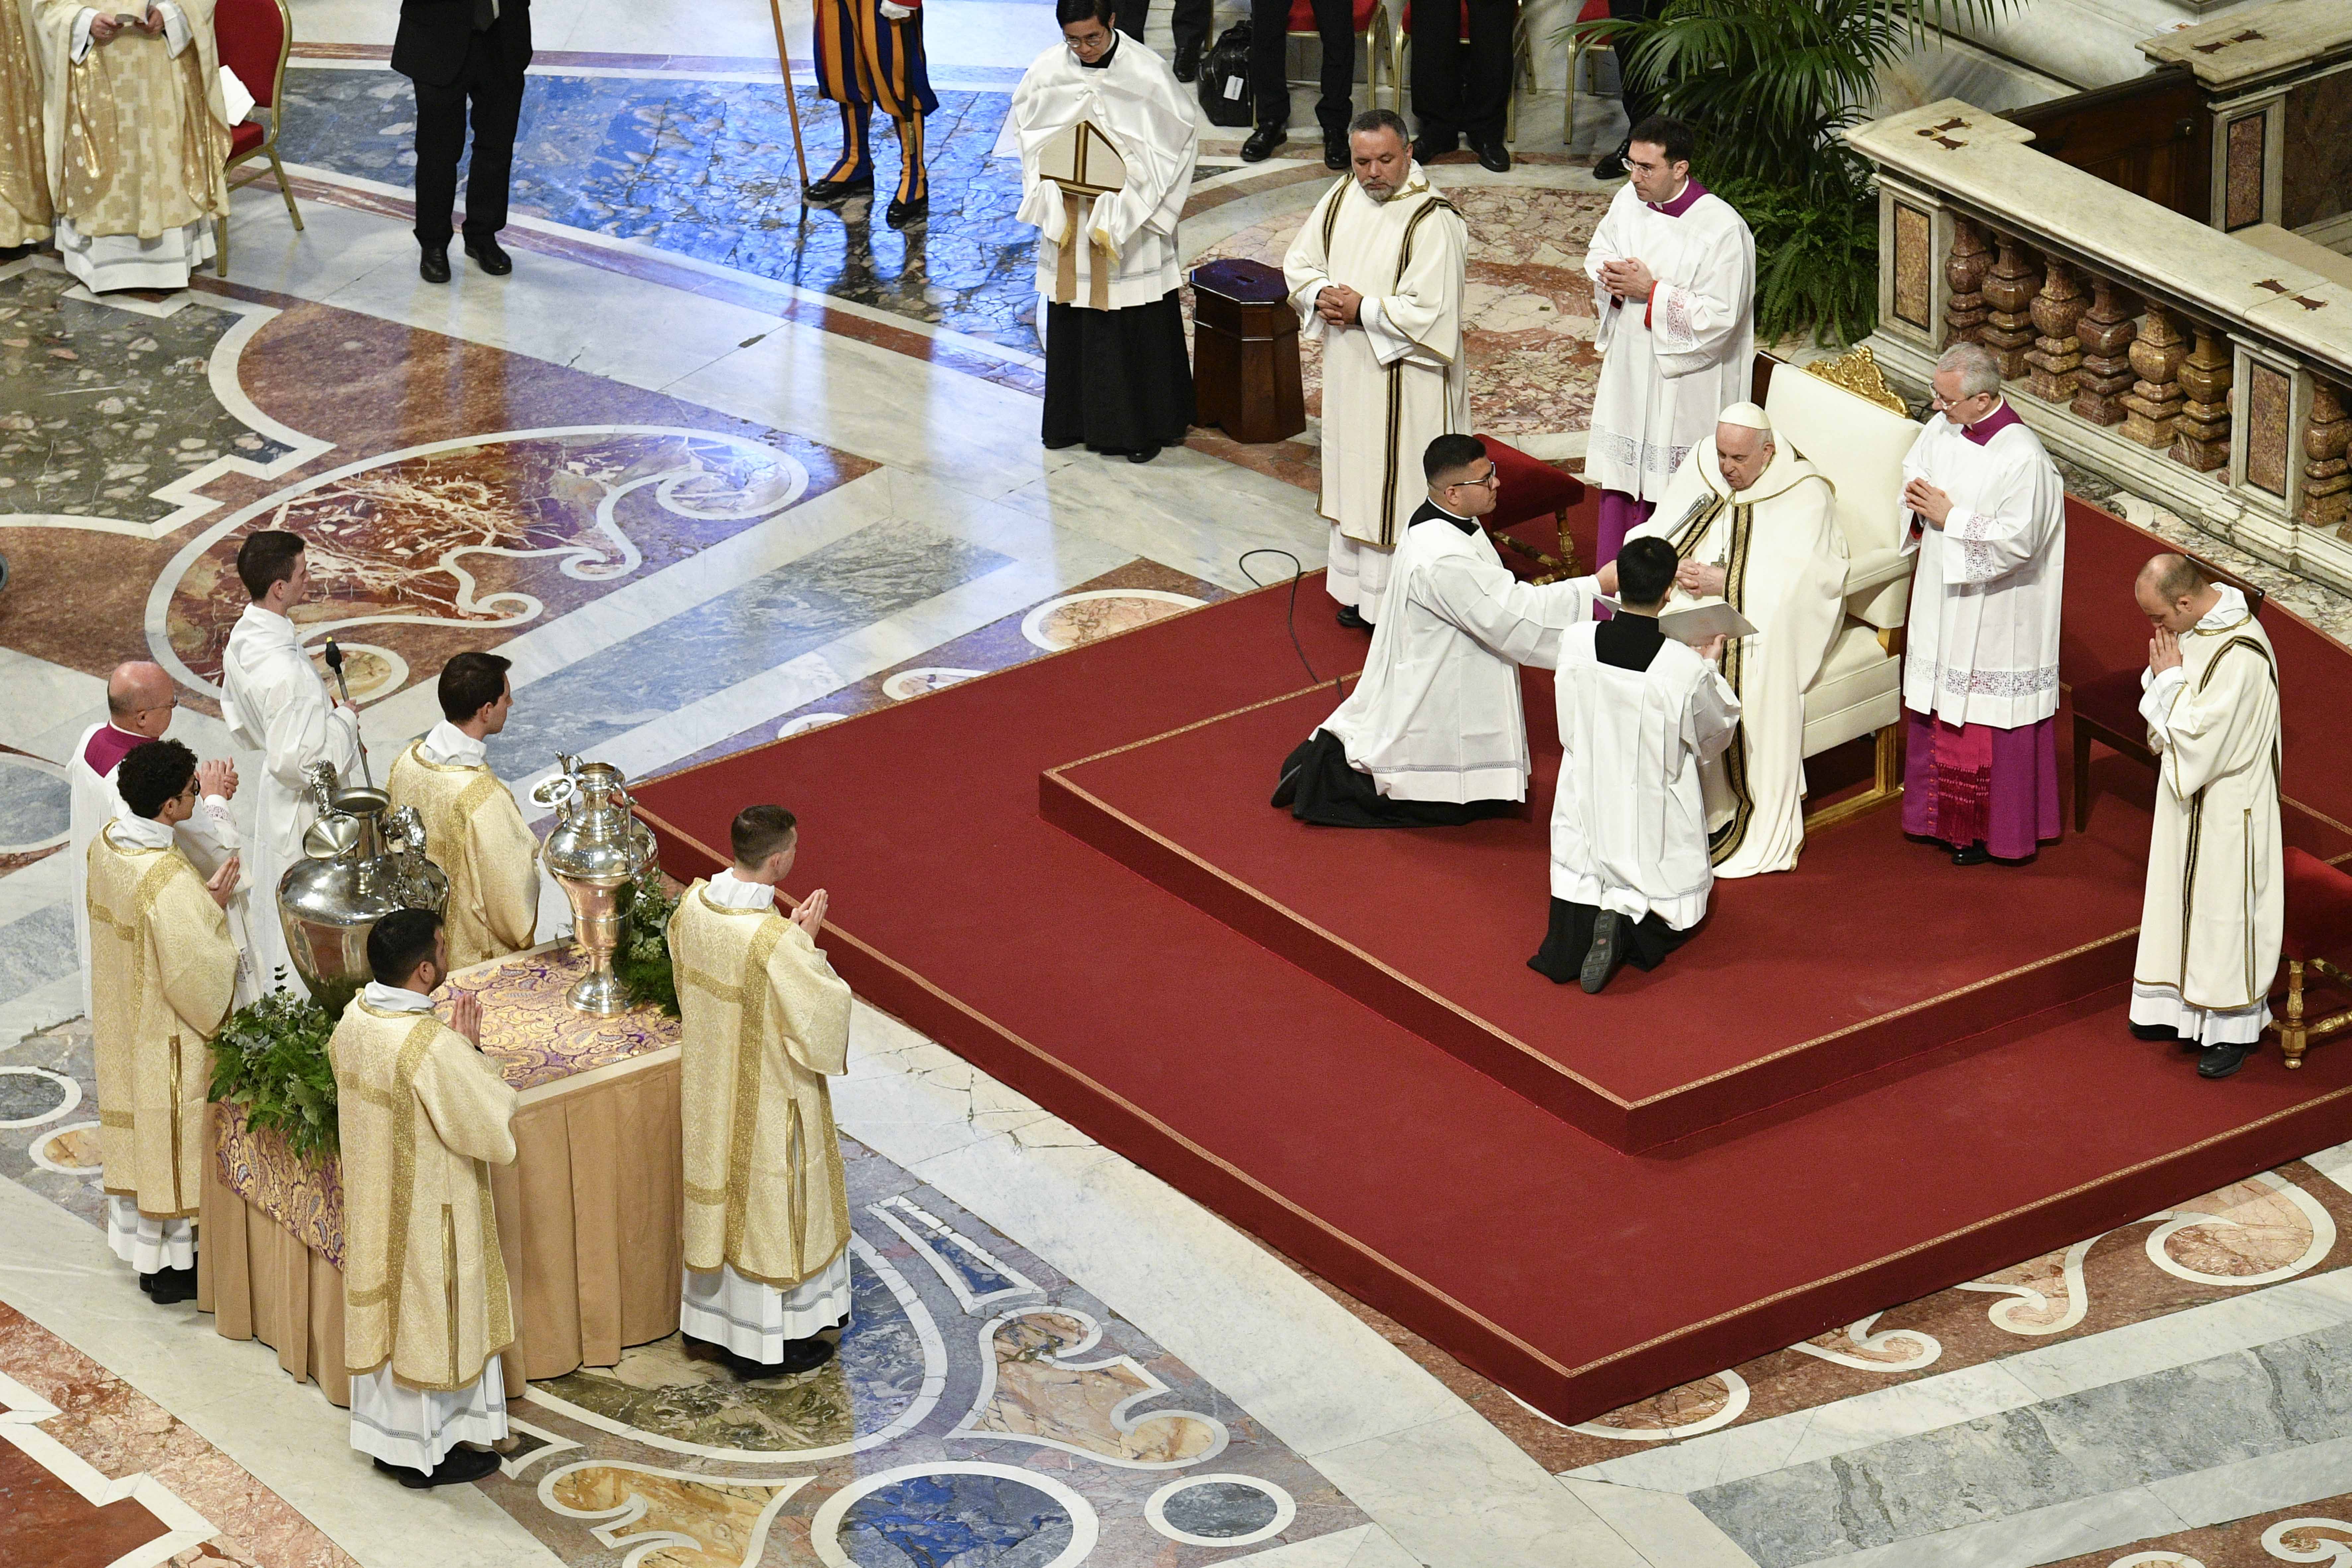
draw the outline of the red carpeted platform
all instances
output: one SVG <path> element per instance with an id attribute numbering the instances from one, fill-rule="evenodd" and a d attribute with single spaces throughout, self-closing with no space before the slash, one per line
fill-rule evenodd
<path id="1" fill-rule="evenodd" d="M 2182 1054 L 2127 1038 L 2117 985 L 2004 1022 L 1640 1154 L 1614 1148 L 1040 816 L 1039 779 L 1048 770 L 1288 693 L 1301 680 L 1277 591 L 1226 603 L 649 784 L 637 793 L 676 873 L 709 871 L 740 805 L 779 799 L 802 814 L 805 843 L 794 886 L 832 890 L 827 951 L 859 992 L 1562 1419 L 1574 1420 L 2050 1248 L 2342 1139 L 2352 1101 L 2352 1047 L 2322 1046 L 2292 1075 L 2271 1051 L 2224 1084 L 2199 1081 Z M 2329 819 L 2352 818 L 2352 784 L 2330 727 L 2352 693 L 2352 659 L 2316 634 L 2271 611 L 2286 692 L 2288 792 Z M 1815 992 L 1911 994 L 1926 933 L 1885 929 L 1810 959 L 1804 979 L 1716 1002 L 1726 1059 L 1755 1060 L 1748 1042 L 1790 1031 L 1783 1011 L 1832 1006 Z M 2145 637 L 2128 586 L 2152 540 L 2084 508 L 2070 529 L 2068 668 L 2094 671 L 2138 661 Z M 2031 872 L 1979 902 L 1912 904 L 1989 953 L 2011 938 L 1979 927 L 2059 920 L 2023 896 Z M 1648 1031 L 1671 1023 L 1685 1067 L 1717 1046 L 1676 1018 L 1664 970 L 1613 1045 L 1633 1065 Z M 2122 855 L 2144 784 L 2111 763 L 2085 856 Z M 1334 627 L 1310 579 L 1298 630 L 1323 673 L 1351 668 L 1363 644 Z M 1517 973 L 1540 925 L 1541 875 L 1530 868 L 1531 908 L 1495 958 L 1498 974 Z M 1261 804 L 1280 745 L 1229 787 Z M 1895 836 L 1891 814 L 1853 828 Z"/>

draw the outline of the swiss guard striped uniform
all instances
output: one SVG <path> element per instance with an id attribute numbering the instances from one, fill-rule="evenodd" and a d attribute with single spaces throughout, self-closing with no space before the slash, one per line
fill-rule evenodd
<path id="1" fill-rule="evenodd" d="M 923 118 L 939 107 L 929 80 L 919 0 L 814 0 L 815 64 L 820 94 L 841 106 L 844 150 L 833 170 L 808 188 L 812 199 L 837 199 L 873 189 L 874 173 L 867 135 L 871 114 L 877 107 L 895 122 L 902 153 L 902 173 L 886 216 L 894 226 L 913 221 L 928 212 L 928 184 L 924 164 Z"/>

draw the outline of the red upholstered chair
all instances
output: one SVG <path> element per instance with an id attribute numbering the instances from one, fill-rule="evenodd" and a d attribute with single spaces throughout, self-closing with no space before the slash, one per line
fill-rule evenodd
<path id="1" fill-rule="evenodd" d="M 1383 0 L 1353 0 L 1352 27 L 1357 37 L 1366 40 L 1368 84 L 1371 104 L 1378 108 L 1384 73 L 1389 84 L 1392 109 L 1402 105 L 1402 87 L 1395 37 Z M 1290 37 L 1320 37 L 1311 0 L 1291 0 L 1286 29 Z"/>
<path id="2" fill-rule="evenodd" d="M 1480 521 L 1497 546 L 1527 558 L 1526 563 L 1512 562 L 1515 573 L 1538 583 L 1555 583 L 1578 574 L 1575 547 L 1565 522 L 1565 511 L 1583 500 L 1585 487 L 1580 479 L 1511 447 L 1493 436 L 1476 437 L 1496 466 L 1500 487 L 1496 509 Z M 1510 531 L 1549 520 L 1552 539 L 1550 548 L 1518 538 Z"/>
<path id="3" fill-rule="evenodd" d="M 304 226 L 277 149 L 282 123 L 283 79 L 291 42 L 291 19 L 284 0 L 216 0 L 214 22 L 221 65 L 232 70 L 268 114 L 267 125 L 248 120 L 234 127 L 226 168 L 230 172 L 258 157 L 267 160 L 297 232 Z M 228 254 L 227 222 L 226 214 L 216 220 L 216 271 L 226 277 Z M 259 168 L 229 182 L 231 192 L 260 178 Z"/>
<path id="4" fill-rule="evenodd" d="M 2158 757 L 2146 743 L 2147 725 L 2137 708 L 2142 694 L 2141 666 L 2133 666 L 2073 684 L 2070 693 L 2074 729 L 2074 824 L 2076 833 L 2086 831 L 2091 801 L 2090 745 L 2094 741 L 2153 770 L 2158 768 Z M 2239 589 L 2246 597 L 2250 609 L 2258 615 L 2265 595 L 2262 589 L 2200 559 L 2197 563 L 2210 579 Z"/>
<path id="5" fill-rule="evenodd" d="M 1525 6 L 1518 10 L 1513 31 L 1512 56 L 1514 76 L 1525 81 L 1529 90 L 1535 89 L 1532 47 Z M 1413 0 L 1406 0 L 1397 32 L 1394 49 L 1398 82 L 1402 85 L 1410 81 L 1410 63 Z M 1516 141 L 1517 84 L 1507 105 L 1506 142 Z M 1457 0 L 1462 12 L 1457 37 L 1466 44 L 1470 36 L 1467 0 Z M 1606 0 L 1591 0 L 1601 7 L 1601 15 L 1607 16 Z M 1571 54 L 1571 89 L 1574 59 Z"/>
<path id="6" fill-rule="evenodd" d="M 2289 1068 L 2299 1068 L 2310 1039 L 2352 1025 L 2352 1007 L 2319 1019 L 2305 1018 L 2305 970 L 2314 968 L 2343 986 L 2352 989 L 2352 976 L 2324 954 L 2352 950 L 2352 875 L 2297 847 L 2284 850 L 2284 912 L 2283 953 L 2289 966 L 2289 990 L 2286 1016 L 2273 1023 L 2281 1032 L 2283 1055 Z"/>

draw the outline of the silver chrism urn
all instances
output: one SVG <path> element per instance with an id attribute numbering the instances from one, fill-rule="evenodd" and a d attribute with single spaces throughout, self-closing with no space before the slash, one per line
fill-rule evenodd
<path id="1" fill-rule="evenodd" d="M 320 814 L 304 835 L 304 858 L 285 872 L 277 891 L 278 910 L 294 968 L 313 994 L 325 1002 L 373 979 L 366 956 L 366 941 L 377 919 L 403 907 L 445 910 L 449 885 L 444 873 L 426 858 L 424 827 L 414 808 L 391 808 L 384 792 L 370 787 L 342 786 L 331 763 L 317 763 L 305 770 L 311 799 Z"/>
<path id="2" fill-rule="evenodd" d="M 620 933 L 623 890 L 656 856 L 652 832 L 632 815 L 621 772 L 608 763 L 581 762 L 577 757 L 557 753 L 563 772 L 531 791 L 534 803 L 557 808 L 560 819 L 544 844 L 542 864 L 566 893 L 573 914 L 575 941 L 589 961 L 590 972 L 569 989 L 566 998 L 574 1008 L 592 1015 L 609 1016 L 624 1012 L 628 1003 L 611 964 Z"/>

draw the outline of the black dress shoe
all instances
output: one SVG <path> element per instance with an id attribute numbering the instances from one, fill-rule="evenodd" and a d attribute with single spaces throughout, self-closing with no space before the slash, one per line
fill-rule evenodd
<path id="1" fill-rule="evenodd" d="M 398 1480 L 404 1487 L 416 1490 L 479 1480 L 499 1468 L 499 1456 L 493 1451 L 460 1446 L 452 1449 L 432 1471 L 426 1472 L 376 1458 L 373 1462 L 376 1468 Z"/>
<path id="2" fill-rule="evenodd" d="M 1628 177 L 1628 168 L 1624 160 L 1626 153 L 1630 150 L 1629 144 L 1622 144 L 1619 148 L 1596 161 L 1592 170 L 1593 177 L 1598 180 L 1608 181 L 1622 179 Z"/>
<path id="3" fill-rule="evenodd" d="M 927 218 L 929 196 L 926 194 L 908 200 L 894 199 L 887 205 L 885 216 L 887 224 L 893 228 L 904 228 Z"/>
<path id="4" fill-rule="evenodd" d="M 1178 45 L 1173 64 L 1173 72 L 1178 81 L 1188 84 L 1197 81 L 1202 57 L 1202 45 L 1196 41 Z"/>
<path id="5" fill-rule="evenodd" d="M 487 274 L 493 276 L 508 276 L 514 270 L 511 258 L 493 239 L 487 237 L 476 238 L 468 237 L 464 242 L 464 252 Z"/>
<path id="6" fill-rule="evenodd" d="M 1133 464 L 1148 463 L 1155 459 L 1162 448 L 1158 444 L 1130 450 L 1126 453 L 1127 460 Z"/>
<path id="7" fill-rule="evenodd" d="M 1287 141 L 1286 126 L 1270 124 L 1258 126 L 1243 143 L 1240 155 L 1244 163 L 1263 162 Z"/>
<path id="8" fill-rule="evenodd" d="M 1623 916 L 1618 911 L 1604 910 L 1595 919 L 1592 939 L 1580 974 L 1580 984 L 1586 994 L 1598 994 L 1602 991 L 1624 959 L 1625 935 Z"/>
<path id="9" fill-rule="evenodd" d="M 2219 1079 L 2230 1076 L 2241 1068 L 2247 1058 L 2258 1051 L 2258 1043 L 2218 1044 L 2203 1047 L 2196 1068 L 2200 1076 L 2208 1079 Z"/>
<path id="10" fill-rule="evenodd" d="M 1472 149 L 1481 165 L 1489 171 L 1497 173 L 1507 172 L 1511 166 L 1511 155 L 1500 138 L 1485 142 L 1472 142 Z"/>
<path id="11" fill-rule="evenodd" d="M 870 172 L 863 175 L 843 180 L 822 178 L 805 186 L 805 197 L 814 202 L 832 202 L 844 200 L 858 195 L 869 195 L 875 190 L 875 179 Z"/>
<path id="12" fill-rule="evenodd" d="M 153 1272 L 140 1274 L 138 1277 L 140 1289 L 144 1293 L 152 1295 L 155 1285 L 157 1274 Z"/>
<path id="13" fill-rule="evenodd" d="M 1412 146 L 1412 157 L 1425 166 L 1436 159 L 1455 150 L 1457 143 L 1456 139 L 1424 136 L 1414 141 Z"/>
<path id="14" fill-rule="evenodd" d="M 166 1305 L 194 1300 L 197 1294 L 197 1270 L 192 1266 L 185 1268 L 169 1268 L 157 1271 L 152 1277 L 153 1283 L 148 1293 L 158 1305 Z"/>
<path id="15" fill-rule="evenodd" d="M 419 265 L 420 277 L 425 281 L 436 284 L 446 284 L 451 279 L 451 270 L 447 252 L 447 247 L 446 243 L 436 246 L 429 245 L 423 247 Z"/>
<path id="16" fill-rule="evenodd" d="M 1974 866 L 1987 863 L 1992 858 L 1984 844 L 1979 841 L 1955 850 L 1951 858 L 1954 865 L 1963 867 Z"/>
<path id="17" fill-rule="evenodd" d="M 783 1342 L 778 1361 L 763 1362 L 730 1350 L 722 1350 L 723 1359 L 740 1383 L 806 1373 L 832 1359 L 836 1352 L 833 1342 L 819 1335 Z"/>
<path id="18" fill-rule="evenodd" d="M 1374 623 L 1363 618 L 1355 605 L 1342 605 L 1339 609 L 1335 617 L 1338 625 L 1344 628 L 1369 631 L 1373 629 Z"/>
<path id="19" fill-rule="evenodd" d="M 1347 132 L 1343 130 L 1335 132 L 1327 130 L 1324 134 L 1324 156 L 1327 168 L 1337 171 L 1345 171 L 1350 166 L 1350 156 Z"/>

